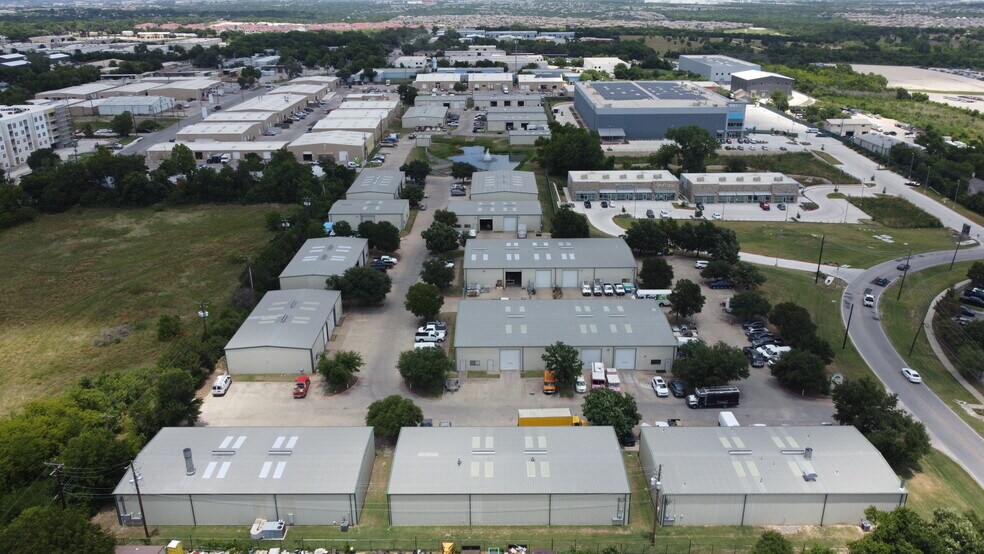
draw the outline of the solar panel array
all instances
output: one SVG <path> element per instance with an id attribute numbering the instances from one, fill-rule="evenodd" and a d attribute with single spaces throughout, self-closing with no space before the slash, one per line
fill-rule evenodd
<path id="1" fill-rule="evenodd" d="M 587 84 L 600 96 L 607 101 L 667 100 L 687 100 L 698 101 L 705 98 L 700 91 L 686 85 L 675 82 L 593 82 Z"/>

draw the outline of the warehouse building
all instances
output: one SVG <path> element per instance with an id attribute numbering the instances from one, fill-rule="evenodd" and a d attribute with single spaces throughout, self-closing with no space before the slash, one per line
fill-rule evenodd
<path id="1" fill-rule="evenodd" d="M 484 109 L 500 107 L 515 107 L 538 106 L 542 105 L 542 96 L 535 94 L 509 94 L 487 93 L 476 93 L 472 96 L 474 107 L 479 107 Z"/>
<path id="2" fill-rule="evenodd" d="M 253 154 L 264 160 L 270 160 L 273 153 L 287 146 L 287 141 L 218 142 L 214 141 L 205 141 L 197 142 L 180 143 L 184 146 L 192 150 L 194 156 L 197 161 L 203 161 L 214 155 L 228 154 L 233 162 L 242 159 L 248 155 Z M 165 142 L 152 145 L 148 147 L 146 154 L 148 161 L 158 162 L 170 157 L 172 150 L 178 143 Z"/>
<path id="3" fill-rule="evenodd" d="M 335 110 L 387 110 L 387 119 L 391 120 L 395 118 L 395 114 L 400 106 L 400 101 L 396 99 L 385 98 L 356 100 L 350 94 Z"/>
<path id="4" fill-rule="evenodd" d="M 528 231 L 534 232 L 542 230 L 542 208 L 539 202 L 535 200 L 507 201 L 492 200 L 488 201 L 472 201 L 449 202 L 446 210 L 456 214 L 458 221 L 458 225 L 464 229 L 476 229 L 481 231 L 504 232 L 517 232 L 521 225 Z"/>
<path id="5" fill-rule="evenodd" d="M 280 94 L 265 94 L 227 108 L 227 111 L 248 112 L 271 112 L 277 114 L 278 122 L 282 122 L 305 107 L 307 102 L 306 98 L 302 95 Z"/>
<path id="6" fill-rule="evenodd" d="M 731 82 L 732 75 L 737 72 L 753 70 L 762 70 L 760 65 L 721 55 L 680 55 L 679 60 L 679 69 L 697 74 L 708 80 L 721 84 L 727 84 Z"/>
<path id="7" fill-rule="evenodd" d="M 261 134 L 263 129 L 261 123 L 248 123 L 244 122 L 234 123 L 207 123 L 203 122 L 186 126 L 179 130 L 176 136 L 176 140 L 189 142 L 202 141 L 240 142 L 255 141 Z"/>
<path id="8" fill-rule="evenodd" d="M 113 116 L 128 112 L 135 116 L 151 116 L 160 114 L 175 107 L 175 103 L 172 98 L 159 96 L 119 96 L 117 97 L 109 97 L 83 101 L 75 100 L 66 102 L 73 102 L 68 109 L 70 115 L 77 116 L 109 115 Z"/>
<path id="9" fill-rule="evenodd" d="M 404 171 L 375 169 L 368 168 L 361 171 L 346 193 L 346 198 L 350 200 L 377 200 L 398 199 L 405 184 L 405 175 Z"/>
<path id="10" fill-rule="evenodd" d="M 324 158 L 329 157 L 337 163 L 344 164 L 350 161 L 366 158 L 375 145 L 373 133 L 339 130 L 333 131 L 322 131 L 307 133 L 302 135 L 288 145 L 287 149 L 292 152 L 299 161 L 316 162 Z"/>
<path id="11" fill-rule="evenodd" d="M 905 504 L 909 493 L 879 451 L 853 426 L 779 427 L 744 427 L 642 427 L 640 457 L 646 481 L 656 484 L 651 491 L 661 514 L 662 525 L 722 525 L 733 526 L 857 524 L 864 516 L 864 510 L 871 505 L 887 512 Z M 653 479 L 660 466 L 663 470 L 657 485 Z"/>
<path id="12" fill-rule="evenodd" d="M 268 291 L 225 347 L 228 371 L 231 375 L 246 374 L 313 374 L 319 360 L 325 351 L 335 328 L 342 317 L 341 294 L 335 291 L 321 289 L 300 289 L 281 291 Z"/>
<path id="13" fill-rule="evenodd" d="M 209 123 L 260 123 L 264 131 L 271 129 L 279 122 L 278 114 L 271 112 L 230 111 L 221 111 L 212 113 L 205 118 L 202 122 Z"/>
<path id="14" fill-rule="evenodd" d="M 305 97 L 309 103 L 316 103 L 322 101 L 328 101 L 335 95 L 328 91 L 327 85 L 289 83 L 278 87 L 270 91 L 271 94 L 285 94 L 300 95 Z"/>
<path id="15" fill-rule="evenodd" d="M 465 110 L 468 106 L 469 96 L 464 94 L 450 94 L 440 95 L 434 94 L 426 95 L 420 94 L 415 97 L 414 105 L 419 107 L 434 106 L 441 106 L 449 109 L 458 110 Z"/>
<path id="16" fill-rule="evenodd" d="M 510 89 L 513 87 L 514 77 L 513 73 L 472 73 L 467 75 L 469 89 L 475 92 L 489 91 L 490 92 L 501 92 L 508 95 Z"/>
<path id="17" fill-rule="evenodd" d="M 55 90 L 39 92 L 35 96 L 36 99 L 53 100 L 69 100 L 73 99 L 84 100 L 92 100 L 100 97 L 100 94 L 116 87 L 116 84 L 104 82 L 94 82 Z"/>
<path id="18" fill-rule="evenodd" d="M 672 201 L 676 199 L 680 186 L 679 179 L 668 171 L 656 170 L 627 170 L 623 171 L 569 171 L 568 176 L 568 187 L 571 197 L 578 201 L 589 200 L 641 200 Z"/>
<path id="19" fill-rule="evenodd" d="M 414 106 L 407 109 L 403 116 L 401 126 L 407 129 L 413 129 L 419 127 L 430 127 L 443 126 L 447 118 L 448 108 L 436 105 L 428 106 Z"/>
<path id="20" fill-rule="evenodd" d="M 871 133 L 873 125 L 870 120 L 862 118 L 845 119 L 840 118 L 838 119 L 827 119 L 824 121 L 823 128 L 832 133 L 845 137 L 853 137 L 859 135 Z"/>
<path id="21" fill-rule="evenodd" d="M 627 525 L 630 516 L 631 490 L 613 427 L 461 427 L 443 428 L 409 427 L 402 430 L 394 453 L 388 491 L 389 523 L 394 526 L 502 526 L 511 525 L 534 526 L 598 526 Z"/>
<path id="22" fill-rule="evenodd" d="M 778 74 L 756 70 L 748 70 L 731 73 L 731 92 L 743 91 L 752 97 L 765 98 L 769 97 L 774 91 L 779 90 L 785 93 L 788 97 L 792 95 L 792 89 L 795 79 Z"/>
<path id="23" fill-rule="evenodd" d="M 367 109 L 362 109 L 354 108 L 351 105 L 346 108 L 341 108 L 334 110 L 325 117 L 325 119 L 341 118 L 344 119 L 379 119 L 382 123 L 384 130 L 391 124 L 397 120 L 395 111 L 383 108 Z"/>
<path id="24" fill-rule="evenodd" d="M 584 367 L 589 368 L 594 361 L 620 370 L 671 371 L 678 343 L 662 310 L 653 303 L 633 300 L 583 299 L 539 300 L 465 300 L 459 303 L 454 344 L 457 371 L 483 370 L 488 371 L 526 371 L 543 369 L 545 348 L 559 341 L 578 349 Z"/>
<path id="25" fill-rule="evenodd" d="M 402 230 L 409 218 L 409 201 L 400 199 L 384 200 L 363 200 L 340 200 L 335 202 L 329 210 L 329 221 L 335 223 L 342 221 L 348 222 L 352 229 L 356 229 L 361 222 L 365 221 L 378 222 L 387 221 Z"/>
<path id="26" fill-rule="evenodd" d="M 587 127 L 598 132 L 605 138 L 604 129 L 629 139 L 664 139 L 667 129 L 696 124 L 718 138 L 742 135 L 745 115 L 745 103 L 734 102 L 714 92 L 689 82 L 679 81 L 601 81 L 575 84 L 574 108 Z"/>
<path id="27" fill-rule="evenodd" d="M 305 242 L 279 276 L 280 290 L 303 289 L 325 289 L 327 278 L 334 275 L 342 275 L 347 269 L 366 265 L 369 254 L 368 240 L 363 238 L 347 237 L 328 237 L 324 238 L 309 239 Z"/>
<path id="28" fill-rule="evenodd" d="M 418 74 L 413 82 L 413 86 L 420 91 L 450 91 L 456 83 L 462 82 L 461 75 L 453 73 L 427 73 L 425 74 Z"/>
<path id="29" fill-rule="evenodd" d="M 521 74 L 517 76 L 517 83 L 518 89 L 524 92 L 551 92 L 555 93 L 564 89 L 565 82 L 562 76 L 550 74 L 543 74 L 537 73 L 535 74 Z"/>
<path id="30" fill-rule="evenodd" d="M 926 149 L 920 145 L 907 143 L 900 139 L 879 133 L 872 132 L 864 134 L 852 136 L 852 140 L 856 145 L 877 155 L 887 157 L 891 155 L 891 149 L 898 144 L 903 144 L 912 149 L 923 151 Z"/>
<path id="31" fill-rule="evenodd" d="M 335 91 L 338 87 L 339 77 L 319 76 L 302 76 L 291 80 L 289 83 L 296 84 L 313 84 L 325 86 L 329 92 Z"/>
<path id="32" fill-rule="evenodd" d="M 375 455 L 373 429 L 368 427 L 168 427 L 161 429 L 139 453 L 133 464 L 137 471 L 137 485 L 132 473 L 125 473 L 112 493 L 120 525 L 138 523 L 141 519 L 149 526 L 205 526 L 212 525 L 251 526 L 258 517 L 271 522 L 283 521 L 288 525 L 336 525 L 343 521 L 358 525 L 364 507 Z"/>
<path id="33" fill-rule="evenodd" d="M 99 98 L 106 98 L 118 96 L 148 96 L 156 93 L 153 90 L 161 86 L 161 82 L 149 81 L 138 81 L 103 91 L 99 93 Z"/>
<path id="34" fill-rule="evenodd" d="M 628 68 L 631 64 L 616 57 L 585 57 L 582 66 L 584 70 L 589 70 L 602 71 L 610 75 L 614 74 L 615 67 L 620 64 L 624 65 Z"/>
<path id="35" fill-rule="evenodd" d="M 548 139 L 552 136 L 549 128 L 541 129 L 543 128 L 534 130 L 530 129 L 524 130 L 513 130 L 508 132 L 508 140 L 510 146 L 517 145 L 529 146 L 534 145 L 539 138 L 543 138 Z"/>
<path id="36" fill-rule="evenodd" d="M 797 181 L 781 173 L 682 173 L 680 179 L 681 194 L 693 203 L 749 203 L 770 202 L 792 204 L 797 202 L 800 185 Z"/>
<path id="37" fill-rule="evenodd" d="M 471 199 L 484 201 L 491 200 L 538 200 L 538 190 L 534 172 L 507 170 L 493 170 L 495 171 L 476 172 L 472 175 L 471 192 Z"/>
<path id="38" fill-rule="evenodd" d="M 489 131 L 498 132 L 544 128 L 548 127 L 549 121 L 548 117 L 542 108 L 533 107 L 533 109 L 523 108 L 514 109 L 512 108 L 504 108 L 503 111 L 492 111 L 496 108 L 491 108 L 487 115 L 487 127 Z"/>
<path id="39" fill-rule="evenodd" d="M 388 128 L 385 120 L 378 116 L 372 117 L 362 117 L 350 116 L 345 112 L 355 113 L 355 111 L 340 111 L 336 110 L 317 122 L 311 127 L 311 131 L 315 133 L 329 131 L 347 131 L 365 133 L 372 137 L 373 143 L 377 142 L 383 137 L 383 132 Z"/>
<path id="40" fill-rule="evenodd" d="M 149 78 L 148 81 L 156 81 L 160 86 L 153 89 L 155 95 L 172 97 L 177 101 L 185 101 L 189 99 L 206 99 L 212 91 L 221 86 L 221 81 L 207 78 L 183 79 L 177 80 L 165 78 Z"/>

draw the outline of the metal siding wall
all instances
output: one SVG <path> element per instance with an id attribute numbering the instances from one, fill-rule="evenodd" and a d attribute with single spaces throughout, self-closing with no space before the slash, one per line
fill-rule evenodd
<path id="1" fill-rule="evenodd" d="M 256 518 L 264 518 L 272 521 L 278 519 L 273 495 L 247 495 L 192 495 L 197 525 L 251 525 Z"/>
<path id="2" fill-rule="evenodd" d="M 740 525 L 744 495 L 670 495 L 665 514 L 675 518 L 674 526 L 707 525 Z"/>
<path id="3" fill-rule="evenodd" d="M 374 432 L 369 438 L 366 445 L 366 452 L 361 466 L 355 493 L 357 505 L 357 512 L 355 515 L 355 524 L 361 521 L 372 473 L 375 457 L 375 449 Z"/>
<path id="4" fill-rule="evenodd" d="M 525 371 L 542 369 L 544 364 L 542 357 L 545 352 L 545 348 L 535 347 L 526 347 L 522 349 L 522 369 Z"/>
<path id="5" fill-rule="evenodd" d="M 288 514 L 293 514 L 295 525 L 318 525 L 327 526 L 336 524 L 344 518 L 351 523 L 356 523 L 351 512 L 349 495 L 311 495 L 277 495 L 276 500 L 279 518 L 288 522 Z"/>
<path id="6" fill-rule="evenodd" d="M 622 283 L 624 278 L 627 282 L 634 282 L 634 272 L 633 268 L 616 268 L 600 267 L 594 269 L 595 276 L 606 282 L 614 284 L 614 283 Z"/>
<path id="7" fill-rule="evenodd" d="M 355 200 L 390 200 L 394 199 L 394 195 L 389 193 L 377 192 L 358 192 L 354 193 L 346 192 L 346 199 Z"/>
<path id="8" fill-rule="evenodd" d="M 673 358 L 675 354 L 673 347 L 659 347 L 652 346 L 648 347 L 636 347 L 636 369 L 643 371 L 657 371 L 662 372 L 671 370 Z M 662 362 L 658 365 L 654 365 L 650 362 L 655 358 Z"/>
<path id="9" fill-rule="evenodd" d="M 598 116 L 598 128 L 621 128 L 625 131 L 627 139 L 660 139 L 664 137 L 667 130 L 672 127 L 682 127 L 688 125 L 696 125 L 707 130 L 713 135 L 719 130 L 726 130 L 727 118 L 726 120 L 727 107 L 721 107 L 712 112 L 695 108 L 692 112 L 656 113 L 647 113 L 640 111 L 633 113 L 603 113 Z"/>
<path id="10" fill-rule="evenodd" d="M 822 517 L 824 494 L 770 494 L 760 495 L 748 495 L 747 505 L 745 513 L 745 525 L 818 525 Z"/>
<path id="11" fill-rule="evenodd" d="M 226 350 L 226 356 L 230 374 L 269 374 L 296 373 L 302 367 L 309 375 L 313 369 L 310 350 L 306 349 L 262 348 L 250 348 L 244 349 Z"/>
<path id="12" fill-rule="evenodd" d="M 613 525 L 612 520 L 619 511 L 619 499 L 623 498 L 623 495 L 559 495 L 555 494 L 551 496 L 550 508 L 551 516 L 550 525 Z M 627 510 L 627 506 L 622 505 L 622 511 Z"/>
<path id="13" fill-rule="evenodd" d="M 491 287 L 495 286 L 497 281 L 504 279 L 502 269 L 469 269 L 465 271 L 465 284 L 477 284 Z"/>
<path id="14" fill-rule="evenodd" d="M 390 511 L 393 526 L 425 526 L 448 525 L 460 526 L 469 525 L 469 500 L 467 495 L 389 495 Z"/>
<path id="15" fill-rule="evenodd" d="M 518 495 L 472 495 L 471 500 L 472 525 L 545 525 L 549 523 L 550 508 L 548 495 L 544 494 Z"/>
<path id="16" fill-rule="evenodd" d="M 144 516 L 148 524 L 153 526 L 162 525 L 175 525 L 188 526 L 195 525 L 191 506 L 188 495 L 143 495 L 142 499 L 144 511 Z M 140 513 L 140 507 L 137 497 L 133 495 L 120 495 L 116 498 L 122 499 L 128 513 L 136 514 Z M 117 501 L 117 507 L 121 503 Z"/>
<path id="17" fill-rule="evenodd" d="M 824 525 L 845 524 L 857 524 L 862 517 L 865 509 L 872 505 L 883 511 L 890 511 L 899 506 L 901 494 L 886 495 L 864 494 L 843 494 L 841 495 L 829 495 L 823 519 Z"/>
<path id="18" fill-rule="evenodd" d="M 488 371 L 488 360 L 493 360 L 493 364 L 492 371 L 499 371 L 499 348 L 460 348 L 455 351 L 459 371 L 476 370 Z M 469 365 L 467 361 L 476 360 L 480 362 L 479 365 Z"/>
<path id="19" fill-rule="evenodd" d="M 530 215 L 526 216 L 518 216 L 518 224 L 526 224 L 528 232 L 533 233 L 540 230 L 542 226 L 542 215 Z"/>

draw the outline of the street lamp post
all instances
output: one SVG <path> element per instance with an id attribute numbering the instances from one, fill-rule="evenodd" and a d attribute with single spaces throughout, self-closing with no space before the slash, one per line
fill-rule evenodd
<path id="1" fill-rule="evenodd" d="M 252 272 L 251 270 L 252 256 L 248 254 L 241 255 L 241 259 L 247 263 L 247 269 L 249 282 L 251 290 L 255 290 L 254 287 Z"/>
<path id="2" fill-rule="evenodd" d="M 305 213 L 309 215 L 311 204 L 312 206 L 311 198 L 306 196 L 303 200 L 303 204 L 305 208 Z"/>
<path id="3" fill-rule="evenodd" d="M 209 316 L 208 307 L 208 303 L 205 301 L 199 301 L 199 308 L 198 315 L 202 321 L 203 327 L 203 339 L 207 337 L 207 325 L 206 321 Z"/>

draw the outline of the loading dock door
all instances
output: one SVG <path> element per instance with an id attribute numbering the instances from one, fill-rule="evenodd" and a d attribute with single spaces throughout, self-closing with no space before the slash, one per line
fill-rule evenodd
<path id="1" fill-rule="evenodd" d="M 494 231 L 493 223 L 493 219 L 489 218 L 487 219 L 479 219 L 479 229 L 482 231 Z"/>
<path id="2" fill-rule="evenodd" d="M 503 222 L 503 231 L 508 232 L 513 232 L 517 231 L 518 227 L 518 218 L 514 217 L 504 217 Z"/>
<path id="3" fill-rule="evenodd" d="M 515 371 L 521 369 L 521 350 L 517 349 L 500 349 L 500 371 Z"/>
<path id="4" fill-rule="evenodd" d="M 630 348 L 616 348 L 614 352 L 614 361 L 616 369 L 635 369 L 635 363 L 636 349 Z"/>
<path id="5" fill-rule="evenodd" d="M 569 288 L 578 287 L 578 270 L 564 270 L 562 273 L 562 287 Z"/>
<path id="6" fill-rule="evenodd" d="M 552 285 L 552 271 L 548 270 L 537 270 L 535 274 L 535 283 L 538 288 L 550 288 Z"/>
<path id="7" fill-rule="evenodd" d="M 599 348 L 581 348 L 581 354 L 582 366 L 585 368 L 589 368 L 593 362 L 602 362 L 602 350 Z"/>

